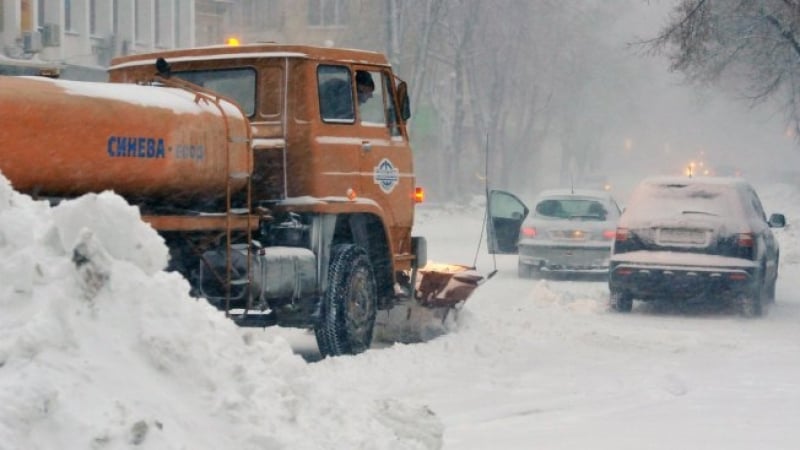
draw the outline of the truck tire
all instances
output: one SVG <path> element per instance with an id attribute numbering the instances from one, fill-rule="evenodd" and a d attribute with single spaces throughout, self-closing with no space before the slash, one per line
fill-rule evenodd
<path id="1" fill-rule="evenodd" d="M 366 252 L 359 246 L 351 244 L 340 244 L 332 248 L 328 276 L 328 285 L 321 302 L 321 311 L 320 318 L 315 328 L 315 334 L 320 353 L 324 356 L 334 356 L 360 353 L 368 349 L 371 344 L 377 307 L 376 301 L 377 297 L 376 284 L 372 266 Z"/>

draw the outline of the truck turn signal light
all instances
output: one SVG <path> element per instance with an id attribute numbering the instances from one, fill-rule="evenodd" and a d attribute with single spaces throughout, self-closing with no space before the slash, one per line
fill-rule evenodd
<path id="1" fill-rule="evenodd" d="M 422 203 L 424 200 L 425 195 L 424 188 L 420 187 L 416 187 L 415 190 L 414 195 L 414 199 L 415 203 Z"/>

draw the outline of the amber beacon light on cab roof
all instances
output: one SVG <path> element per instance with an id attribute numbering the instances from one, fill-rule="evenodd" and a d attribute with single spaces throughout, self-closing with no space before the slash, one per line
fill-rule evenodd
<path id="1" fill-rule="evenodd" d="M 242 326 L 280 325 L 314 329 L 322 355 L 355 354 L 370 347 L 377 311 L 408 304 L 448 310 L 463 303 L 483 278 L 465 265 L 427 264 L 425 238 L 412 235 L 415 205 L 424 195 L 416 184 L 406 124 L 410 114 L 406 83 L 396 77 L 384 55 L 367 51 L 294 45 L 255 44 L 174 50 L 115 58 L 109 69 L 110 83 L 66 81 L 43 77 L 0 77 L 1 171 L 20 192 L 54 202 L 88 193 L 111 189 L 139 207 L 143 217 L 164 237 L 171 254 L 169 269 L 181 272 L 190 282 L 195 295 L 204 297 Z"/>

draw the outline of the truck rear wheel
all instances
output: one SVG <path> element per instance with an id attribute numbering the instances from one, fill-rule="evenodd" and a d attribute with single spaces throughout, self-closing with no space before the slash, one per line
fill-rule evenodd
<path id="1" fill-rule="evenodd" d="M 377 296 L 376 285 L 372 266 L 366 253 L 361 247 L 351 244 L 341 244 L 332 248 L 328 277 L 328 286 L 322 300 L 320 318 L 315 328 L 315 334 L 320 353 L 324 356 L 334 356 L 346 354 L 356 354 L 367 350 L 371 344 L 376 313 L 376 300 Z"/>

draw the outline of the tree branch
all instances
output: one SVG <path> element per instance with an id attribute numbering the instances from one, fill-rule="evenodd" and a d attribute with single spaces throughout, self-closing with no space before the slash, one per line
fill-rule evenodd
<path id="1" fill-rule="evenodd" d="M 787 40 L 799 57 L 800 57 L 800 43 L 797 39 L 793 32 L 789 28 L 784 28 L 779 20 L 775 16 L 771 15 L 765 15 L 764 17 L 766 21 L 775 27 L 779 32 L 779 34 Z"/>

